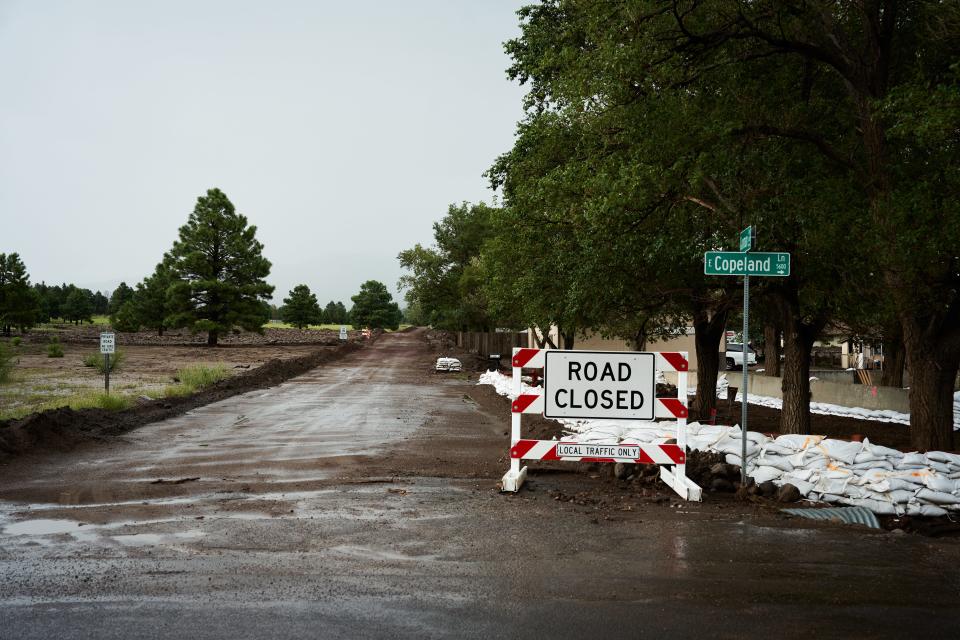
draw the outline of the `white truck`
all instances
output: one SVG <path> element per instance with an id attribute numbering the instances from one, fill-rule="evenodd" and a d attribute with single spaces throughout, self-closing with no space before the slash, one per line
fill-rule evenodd
<path id="1" fill-rule="evenodd" d="M 743 367 L 744 359 L 743 345 L 740 343 L 734 343 L 728 342 L 726 347 L 725 358 L 726 369 L 731 370 Z M 757 364 L 756 353 L 751 347 L 747 346 L 747 366 L 753 365 Z"/>

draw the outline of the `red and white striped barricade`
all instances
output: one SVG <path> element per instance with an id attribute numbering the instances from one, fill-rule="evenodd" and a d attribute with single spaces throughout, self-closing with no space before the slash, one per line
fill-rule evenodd
<path id="1" fill-rule="evenodd" d="M 677 398 L 655 398 L 653 410 L 641 416 L 637 414 L 628 419 L 652 421 L 658 418 L 671 418 L 677 421 L 676 443 L 634 443 L 626 441 L 613 443 L 579 443 L 572 439 L 554 440 L 521 439 L 521 416 L 525 413 L 544 413 L 547 384 L 546 374 L 544 389 L 522 391 L 521 369 L 545 369 L 548 350 L 527 348 L 514 348 L 512 361 L 513 399 L 511 406 L 512 420 L 510 458 L 510 469 L 502 478 L 502 491 L 517 492 L 527 477 L 527 467 L 521 467 L 521 460 L 547 460 L 569 462 L 584 462 L 654 464 L 660 465 L 661 478 L 685 500 L 700 501 L 702 489 L 686 476 L 687 374 L 689 366 L 687 352 L 619 352 L 617 356 L 639 356 L 649 358 L 653 356 L 655 378 L 657 372 L 668 371 L 677 373 Z M 553 350 L 552 354 L 601 354 L 605 352 L 572 352 Z"/>

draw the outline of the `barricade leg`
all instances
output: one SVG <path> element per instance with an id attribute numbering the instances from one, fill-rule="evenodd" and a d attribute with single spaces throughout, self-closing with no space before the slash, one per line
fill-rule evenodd
<path id="1" fill-rule="evenodd" d="M 671 469 L 665 466 L 661 466 L 661 479 L 685 500 L 694 501 L 700 501 L 702 492 L 700 487 L 686 476 L 685 471 L 686 463 L 677 464 Z M 687 422 L 686 411 L 682 417 L 678 418 L 676 442 L 683 452 L 687 452 Z M 686 371 L 678 371 L 678 379 L 677 388 L 678 398 L 685 409 L 688 403 L 687 390 L 687 379 L 688 375 Z M 685 360 L 687 355 L 683 353 Z"/>
<path id="2" fill-rule="evenodd" d="M 521 468 L 519 459 L 511 457 L 510 468 L 507 473 L 503 476 L 501 484 L 501 490 L 505 492 L 517 492 L 522 486 L 526 479 L 527 473 L 527 469 L 525 466 Z M 512 413 L 511 418 L 511 449 L 519 442 L 521 434 L 521 413 Z M 512 372 L 513 392 L 515 396 L 519 396 L 522 391 L 522 385 L 521 376 L 522 368 L 514 366 Z"/>

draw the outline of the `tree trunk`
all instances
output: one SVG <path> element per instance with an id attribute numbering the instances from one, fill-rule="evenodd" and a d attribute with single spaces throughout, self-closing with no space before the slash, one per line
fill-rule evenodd
<path id="1" fill-rule="evenodd" d="M 695 344 L 697 368 L 697 387 L 692 409 L 701 420 L 710 418 L 710 410 L 716 408 L 717 399 L 716 386 L 720 363 L 719 347 L 725 331 L 728 311 L 715 312 L 711 318 L 705 307 L 697 308 L 695 303 L 694 315 Z"/>
<path id="2" fill-rule="evenodd" d="M 783 400 L 780 423 L 780 434 L 810 434 L 810 359 L 815 333 L 795 319 L 791 318 L 784 331 L 784 353 L 785 357 L 781 387 Z"/>
<path id="3" fill-rule="evenodd" d="M 162 338 L 164 331 L 164 326 L 162 325 L 161 324 L 158 328 L 158 336 L 161 336 Z"/>
<path id="4" fill-rule="evenodd" d="M 883 367 L 880 385 L 901 388 L 903 387 L 903 375 L 906 357 L 902 329 L 898 322 L 884 330 L 883 343 Z"/>
<path id="5" fill-rule="evenodd" d="M 572 350 L 574 348 L 575 338 L 575 331 L 563 332 L 561 330 L 561 336 L 564 349 L 568 350 Z"/>
<path id="6" fill-rule="evenodd" d="M 918 450 L 953 450 L 953 393 L 960 360 L 960 352 L 954 348 L 950 348 L 942 335 L 922 330 L 914 318 L 904 316 L 902 320 L 903 338 L 910 375 L 910 429 L 911 445 Z"/>
<path id="7" fill-rule="evenodd" d="M 781 335 L 781 330 L 777 325 L 770 323 L 764 325 L 764 372 L 766 376 L 773 377 L 779 377 L 781 374 L 781 365 L 780 361 L 781 347 L 780 343 Z"/>
<path id="8" fill-rule="evenodd" d="M 207 346 L 214 347 L 212 346 L 217 346 L 218 336 L 217 331 L 209 331 L 208 334 Z"/>

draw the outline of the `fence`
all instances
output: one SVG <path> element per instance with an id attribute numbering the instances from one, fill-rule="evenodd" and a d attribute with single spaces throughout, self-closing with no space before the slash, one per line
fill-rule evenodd
<path id="1" fill-rule="evenodd" d="M 505 358 L 512 354 L 514 347 L 528 348 L 528 337 L 526 332 L 457 332 L 457 346 L 465 350 L 474 352 L 481 356 L 485 357 L 493 353 L 502 354 Z"/>

